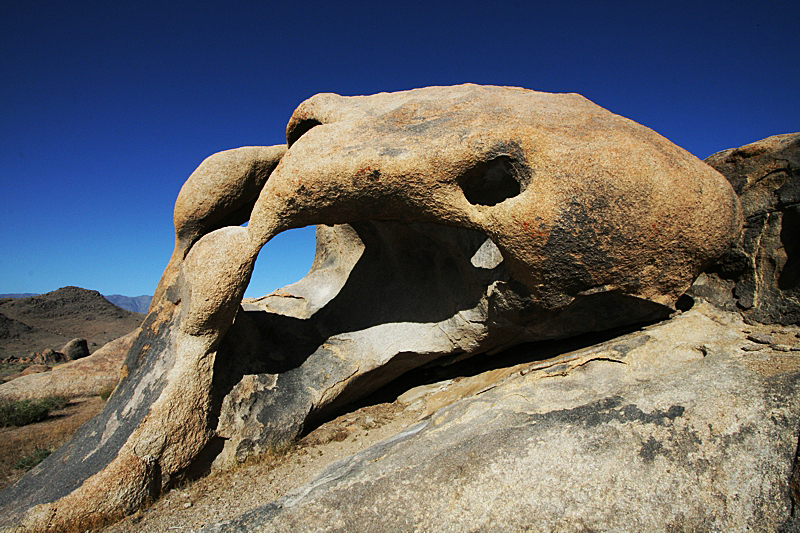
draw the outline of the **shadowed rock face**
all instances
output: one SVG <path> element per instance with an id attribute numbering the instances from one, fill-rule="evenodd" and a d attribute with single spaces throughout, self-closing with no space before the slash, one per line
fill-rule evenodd
<path id="1" fill-rule="evenodd" d="M 408 369 L 435 361 L 449 361 L 535 339 L 555 338 L 666 316 L 693 279 L 731 244 L 741 225 L 737 198 L 725 178 L 651 130 L 609 112 L 576 95 L 555 95 L 511 88 L 464 85 L 358 97 L 319 94 L 300 105 L 288 123 L 288 147 L 250 147 L 219 153 L 205 160 L 184 185 L 175 208 L 176 247 L 157 290 L 147 320 L 124 365 L 124 377 L 102 414 L 81 429 L 73 440 L 0 497 L 7 524 L 22 521 L 29 530 L 83 529 L 112 520 L 138 508 L 202 461 L 236 459 L 297 435 L 311 419 L 369 392 Z M 278 232 L 311 224 L 322 224 L 315 267 L 304 280 L 260 301 L 240 306 L 259 249 Z"/>
<path id="2" fill-rule="evenodd" d="M 726 176 L 741 199 L 745 220 L 744 228 L 740 239 L 692 289 L 692 295 L 706 298 L 724 308 L 741 312 L 747 320 L 765 323 L 800 324 L 800 132 L 773 136 L 738 148 L 721 151 L 707 158 L 706 162 Z"/>

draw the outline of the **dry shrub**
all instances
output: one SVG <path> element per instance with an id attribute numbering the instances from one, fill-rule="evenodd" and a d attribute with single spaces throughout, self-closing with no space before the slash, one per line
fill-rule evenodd
<path id="1" fill-rule="evenodd" d="M 52 451 L 46 448 L 41 448 L 37 446 L 31 453 L 20 458 L 15 464 L 15 468 L 20 470 L 27 471 L 37 465 L 50 455 Z"/>
<path id="2" fill-rule="evenodd" d="M 69 401 L 63 396 L 53 396 L 37 399 L 13 400 L 0 400 L 0 427 L 17 426 L 22 426 L 42 421 L 48 416 L 50 412 L 64 408 Z"/>
<path id="3" fill-rule="evenodd" d="M 98 413 L 103 408 L 103 402 L 99 397 L 73 400 L 56 416 L 51 416 L 40 422 L 23 426 L 12 426 L 0 428 L 0 489 L 16 481 L 25 471 L 20 462 L 31 462 L 33 458 L 23 461 L 26 457 L 35 455 L 37 449 L 46 450 L 55 450 L 70 438 L 80 425 Z M 43 455 L 43 451 L 38 454 Z"/>

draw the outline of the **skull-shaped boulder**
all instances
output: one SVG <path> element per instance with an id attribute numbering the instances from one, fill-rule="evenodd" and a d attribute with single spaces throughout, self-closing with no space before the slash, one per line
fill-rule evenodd
<path id="1" fill-rule="evenodd" d="M 176 246 L 140 335 L 126 359 L 122 380 L 103 413 L 82 428 L 73 440 L 1 497 L 4 509 L 28 509 L 23 521 L 29 529 L 89 527 L 133 511 L 200 464 L 242 457 L 296 436 L 311 421 L 376 388 L 409 369 L 436 361 L 446 362 L 532 340 L 557 338 L 666 316 L 695 277 L 730 245 L 741 226 L 740 207 L 728 182 L 710 167 L 649 129 L 611 113 L 575 94 L 549 94 L 514 88 L 463 85 L 357 97 L 320 94 L 299 105 L 287 128 L 288 147 L 242 148 L 208 158 L 184 185 L 175 208 Z M 313 270 L 301 281 L 267 297 L 240 305 L 260 248 L 278 232 L 318 223 L 318 248 Z"/>

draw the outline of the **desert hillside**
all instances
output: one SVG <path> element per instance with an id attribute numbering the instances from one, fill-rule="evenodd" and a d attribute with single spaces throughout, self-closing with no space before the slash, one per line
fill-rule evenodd
<path id="1" fill-rule="evenodd" d="M 137 328 L 145 315 L 124 310 L 108 301 L 98 292 L 70 286 L 48 293 L 30 297 L 14 299 L 8 298 L 0 299 L 0 358 L 15 356 L 24 356 L 50 348 L 57 350 L 73 338 L 79 337 L 87 339 L 91 351 L 114 339 L 122 336 Z"/>

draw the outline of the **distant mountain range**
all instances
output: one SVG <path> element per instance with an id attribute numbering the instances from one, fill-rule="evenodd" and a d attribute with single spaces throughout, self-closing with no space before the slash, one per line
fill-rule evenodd
<path id="1" fill-rule="evenodd" d="M 103 295 L 107 300 L 123 309 L 138 313 L 146 314 L 149 308 L 153 296 L 144 295 L 132 297 L 116 294 L 112 295 Z"/>
<path id="2" fill-rule="evenodd" d="M 132 297 L 116 294 L 111 295 L 102 295 L 104 298 L 118 307 L 132 312 L 146 314 L 149 308 L 152 296 L 144 295 Z M 27 298 L 41 295 L 37 293 L 10 293 L 6 294 L 0 294 L 0 299 L 5 298 L 11 298 L 16 299 L 23 298 Z"/>

